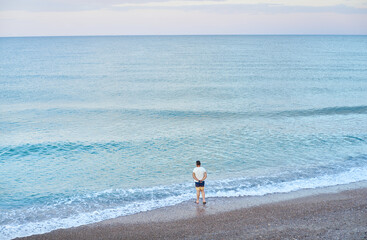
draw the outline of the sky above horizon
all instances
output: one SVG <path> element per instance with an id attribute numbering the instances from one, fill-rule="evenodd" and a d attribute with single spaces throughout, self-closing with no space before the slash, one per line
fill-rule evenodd
<path id="1" fill-rule="evenodd" d="M 217 34 L 367 34 L 367 0 L 237 0 L 103 0 L 0 0 L 0 36 L 52 36 L 75 35 L 154 35 Z"/>

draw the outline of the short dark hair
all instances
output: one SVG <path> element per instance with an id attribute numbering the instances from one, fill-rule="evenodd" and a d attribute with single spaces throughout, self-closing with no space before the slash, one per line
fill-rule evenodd
<path id="1" fill-rule="evenodd" d="M 196 165 L 199 166 L 201 165 L 201 162 L 200 161 L 196 161 Z"/>

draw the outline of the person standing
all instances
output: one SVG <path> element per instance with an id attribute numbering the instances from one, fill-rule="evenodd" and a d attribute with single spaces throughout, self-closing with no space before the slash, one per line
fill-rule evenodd
<path id="1" fill-rule="evenodd" d="M 206 204 L 205 197 L 204 187 L 205 183 L 205 179 L 207 178 L 207 174 L 205 168 L 201 167 L 201 163 L 200 161 L 196 161 L 196 167 L 194 168 L 192 176 L 193 176 L 195 183 L 196 192 L 197 198 L 196 203 L 199 204 L 200 193 L 201 193 L 203 201 L 203 204 Z"/>

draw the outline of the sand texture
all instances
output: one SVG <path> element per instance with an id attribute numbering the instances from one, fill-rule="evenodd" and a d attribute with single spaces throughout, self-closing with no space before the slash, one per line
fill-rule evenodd
<path id="1" fill-rule="evenodd" d="M 266 203 L 256 206 L 242 207 L 234 210 L 216 211 L 209 200 L 207 206 L 197 205 L 192 201 L 179 206 L 174 206 L 163 209 L 159 209 L 143 213 L 74 228 L 57 230 L 46 234 L 30 236 L 24 239 L 84 239 L 88 240 L 97 239 L 313 239 L 367 239 L 367 188 L 343 191 L 338 193 L 327 193 L 304 197 L 272 203 Z M 240 197 L 235 200 L 220 200 L 212 201 L 213 206 L 227 204 L 231 206 L 236 205 L 236 201 L 242 201 Z M 189 214 L 180 214 L 184 212 L 189 212 Z"/>

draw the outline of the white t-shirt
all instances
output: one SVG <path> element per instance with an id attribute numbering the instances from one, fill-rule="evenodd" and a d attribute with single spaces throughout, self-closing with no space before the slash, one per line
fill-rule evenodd
<path id="1" fill-rule="evenodd" d="M 200 180 L 203 179 L 204 175 L 205 171 L 206 172 L 205 168 L 201 167 L 195 167 L 193 171 L 193 173 L 195 173 L 196 178 Z M 195 180 L 193 180 L 196 182 L 199 182 Z"/>

